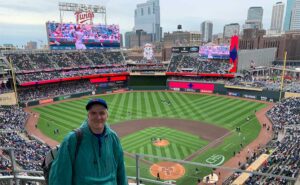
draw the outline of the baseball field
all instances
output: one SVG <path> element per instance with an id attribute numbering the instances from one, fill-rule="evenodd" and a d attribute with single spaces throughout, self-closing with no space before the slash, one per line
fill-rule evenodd
<path id="1" fill-rule="evenodd" d="M 221 165 L 232 157 L 234 151 L 237 152 L 252 141 L 258 136 L 261 127 L 255 116 L 255 112 L 267 106 L 263 103 L 225 97 L 209 95 L 184 93 L 162 91 L 160 92 L 131 92 L 116 94 L 110 94 L 99 96 L 107 101 L 109 106 L 109 117 L 108 122 L 121 138 L 122 145 L 125 152 L 125 158 L 127 175 L 135 176 L 135 159 L 129 155 L 133 153 L 147 154 L 171 158 L 217 165 Z M 87 114 L 85 106 L 89 98 L 83 98 L 78 100 L 60 102 L 44 106 L 34 108 L 32 109 L 40 114 L 38 128 L 46 135 L 60 142 L 68 132 L 75 128 L 79 127 Z M 196 167 L 191 165 L 183 165 L 184 169 L 183 176 L 177 179 L 177 184 L 195 184 L 198 178 L 201 178 L 212 171 L 202 167 L 195 170 Z M 157 160 L 144 158 L 141 162 L 141 176 L 145 178 L 157 179 L 150 173 L 150 166 L 161 161 Z M 240 127 L 241 132 L 236 132 L 236 127 Z M 53 132 L 57 129 L 59 130 L 59 135 Z M 173 172 L 167 171 L 171 178 Z M 156 145 L 163 141 L 163 145 Z"/>

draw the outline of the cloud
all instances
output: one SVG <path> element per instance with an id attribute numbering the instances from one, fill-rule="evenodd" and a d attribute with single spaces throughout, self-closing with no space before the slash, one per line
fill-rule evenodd
<path id="1" fill-rule="evenodd" d="M 22 24 L 1 24 L 0 31 L 1 35 L 0 44 L 4 44 L 9 43 L 16 45 L 23 45 L 30 40 L 35 41 L 41 40 L 45 43 L 47 42 L 47 38 L 45 25 L 40 25 Z"/>
<path id="2" fill-rule="evenodd" d="M 30 0 L 30 3 L 27 2 L 29 1 L 19 0 L 12 0 L 10 1 L 2 1 L 0 5 L 1 11 L 14 12 L 19 12 L 40 13 L 44 13 L 54 8 L 54 4 L 49 1 L 41 0 Z"/>
<path id="3" fill-rule="evenodd" d="M 186 31 L 200 31 L 200 23 L 206 20 L 211 20 L 214 25 L 214 33 L 222 32 L 225 24 L 236 22 L 242 26 L 247 16 L 247 11 L 250 6 L 262 6 L 264 10 L 263 24 L 265 29 L 269 29 L 271 19 L 272 7 L 276 0 L 222 0 L 212 0 L 208 1 L 202 0 L 191 0 L 187 1 L 181 0 L 176 1 L 172 0 L 160 0 L 161 25 L 164 31 L 173 31 L 177 30 L 177 25 L 181 24 Z M 0 28 L 1 34 L 4 33 L 5 37 L 1 35 L 0 44 L 4 42 L 26 42 L 29 40 L 47 39 L 45 32 L 46 29 L 45 24 L 46 21 L 60 21 L 59 15 L 58 4 L 59 0 L 10 0 L 6 1 L 2 0 L 0 3 Z M 107 24 L 119 24 L 122 33 L 132 30 L 134 26 L 134 11 L 137 4 L 146 2 L 148 0 L 91 0 L 87 1 L 77 0 L 68 0 L 68 2 L 79 3 L 83 3 L 106 6 L 107 12 Z M 72 12 L 64 12 L 63 17 L 65 22 L 75 22 L 75 18 Z M 94 22 L 100 23 L 104 23 L 104 18 L 97 14 Z"/>

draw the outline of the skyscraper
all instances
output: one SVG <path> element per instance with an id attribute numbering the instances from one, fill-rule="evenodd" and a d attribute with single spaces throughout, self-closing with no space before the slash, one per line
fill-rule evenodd
<path id="1" fill-rule="evenodd" d="M 261 7 L 250 7 L 248 10 L 247 20 L 246 21 L 244 27 L 244 29 L 252 28 L 255 29 L 262 29 L 263 27 L 262 23 L 263 13 L 263 8 Z"/>
<path id="2" fill-rule="evenodd" d="M 284 24 L 284 31 L 289 31 L 290 29 L 292 15 L 292 11 L 295 3 L 295 0 L 287 0 L 287 4 L 285 17 Z"/>
<path id="3" fill-rule="evenodd" d="M 224 26 L 223 37 L 224 38 L 230 38 L 234 35 L 239 35 L 240 27 L 241 26 L 237 23 L 230 23 L 232 24 L 228 24 Z"/>
<path id="4" fill-rule="evenodd" d="M 202 21 L 201 27 L 202 41 L 207 42 L 211 42 L 212 40 L 213 27 L 213 23 L 210 21 L 204 21 L 203 23 Z"/>
<path id="5" fill-rule="evenodd" d="M 295 5 L 292 10 L 292 13 L 290 26 L 290 30 L 300 30 L 300 0 L 296 0 L 294 5 Z"/>
<path id="6" fill-rule="evenodd" d="M 278 33 L 280 33 L 282 29 L 282 25 L 284 10 L 284 5 L 285 7 L 284 3 L 280 2 L 277 2 L 274 6 L 273 4 L 272 17 L 270 30 L 274 31 Z"/>
<path id="7" fill-rule="evenodd" d="M 154 41 L 160 41 L 162 33 L 161 34 L 160 19 L 160 11 L 159 0 L 149 0 L 145 3 L 137 4 L 137 8 L 135 10 L 135 22 L 134 31 L 138 30 L 142 30 L 147 33 L 152 35 Z"/>

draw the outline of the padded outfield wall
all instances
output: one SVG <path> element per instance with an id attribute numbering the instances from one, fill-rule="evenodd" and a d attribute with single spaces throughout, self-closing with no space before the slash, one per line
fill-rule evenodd
<path id="1" fill-rule="evenodd" d="M 234 86 L 227 86 L 221 83 L 212 83 L 184 81 L 167 80 L 168 76 L 130 76 L 126 82 L 127 87 L 122 88 L 121 90 L 170 90 L 188 92 L 193 92 L 206 93 L 226 95 L 254 99 L 274 102 L 279 101 L 280 93 L 279 91 L 274 91 L 266 90 L 255 88 L 246 88 Z M 48 103 L 55 101 L 59 101 L 65 99 L 73 98 L 77 98 L 83 96 L 98 94 L 104 94 L 113 92 L 118 91 L 118 89 L 104 88 L 99 85 L 96 92 L 87 92 L 83 93 L 73 94 L 46 99 L 32 101 L 25 103 L 19 104 L 22 106 L 31 106 Z M 281 96 L 285 98 L 285 95 Z"/>
<path id="2" fill-rule="evenodd" d="M 225 84 L 217 83 L 211 83 L 184 81 L 171 81 L 171 80 L 167 82 L 168 89 L 177 91 L 194 92 L 207 93 L 211 93 L 225 95 L 240 97 L 268 101 L 274 102 L 279 101 L 280 93 L 279 91 L 274 91 L 266 90 L 258 88 L 248 88 L 233 86 L 226 86 Z"/>
<path id="3" fill-rule="evenodd" d="M 140 75 L 142 76 L 130 76 L 129 79 L 128 84 L 128 88 L 132 90 L 166 90 L 167 88 L 167 83 L 166 85 L 167 80 L 167 76 L 153 75 L 155 76 L 144 76 Z"/>

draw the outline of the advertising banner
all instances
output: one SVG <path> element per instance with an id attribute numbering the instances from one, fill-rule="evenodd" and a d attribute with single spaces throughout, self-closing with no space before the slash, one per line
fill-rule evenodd
<path id="1" fill-rule="evenodd" d="M 201 46 L 199 50 L 199 55 L 201 58 L 216 59 L 229 59 L 230 54 L 229 49 L 229 45 L 204 45 L 206 46 Z"/>
<path id="2" fill-rule="evenodd" d="M 252 99 L 256 99 L 256 96 L 254 95 L 250 95 L 244 94 L 243 97 Z"/>
<path id="3" fill-rule="evenodd" d="M 296 93 L 286 92 L 285 93 L 284 97 L 286 98 L 293 97 L 300 97 L 300 93 Z"/>
<path id="4" fill-rule="evenodd" d="M 52 103 L 53 101 L 53 99 L 42 99 L 44 100 L 39 100 L 39 104 L 41 104 Z"/>
<path id="5" fill-rule="evenodd" d="M 201 90 L 212 91 L 213 93 L 214 89 L 214 84 L 205 83 L 189 82 L 178 82 L 170 81 L 169 83 L 169 87 L 172 88 L 177 88 L 188 89 Z"/>
<path id="6" fill-rule="evenodd" d="M 15 105 L 17 103 L 16 99 L 15 94 L 13 91 L 12 93 L 8 93 L 0 94 L 0 105 Z"/>
<path id="7" fill-rule="evenodd" d="M 231 96 L 240 96 L 239 93 L 233 92 L 228 92 L 228 95 Z"/>
<path id="8" fill-rule="evenodd" d="M 260 96 L 262 97 L 260 99 L 264 101 L 267 101 L 268 98 L 264 96 Z"/>
<path id="9" fill-rule="evenodd" d="M 197 53 L 199 52 L 199 48 L 198 46 L 194 46 L 192 47 L 172 47 L 172 53 Z"/>
<path id="10" fill-rule="evenodd" d="M 180 88 L 169 88 L 172 90 L 176 91 L 180 91 Z"/>
<path id="11" fill-rule="evenodd" d="M 237 36 L 232 36 L 231 40 L 230 49 L 230 64 L 234 65 L 233 66 L 230 70 L 230 73 L 236 73 L 237 71 L 238 62 L 238 58 L 239 42 L 239 37 Z"/>
<path id="12" fill-rule="evenodd" d="M 186 92 L 197 92 L 193 89 L 185 89 Z"/>
<path id="13" fill-rule="evenodd" d="M 263 89 L 262 88 L 248 87 L 237 86 L 225 85 L 225 88 L 232 89 L 248 90 L 253 91 L 263 91 Z"/>
<path id="14" fill-rule="evenodd" d="M 201 93 L 207 93 L 212 94 L 214 92 L 211 90 L 200 90 Z"/>
<path id="15" fill-rule="evenodd" d="M 126 92 L 128 90 L 126 89 L 117 89 L 119 90 L 114 90 L 111 92 L 116 93 Z"/>

